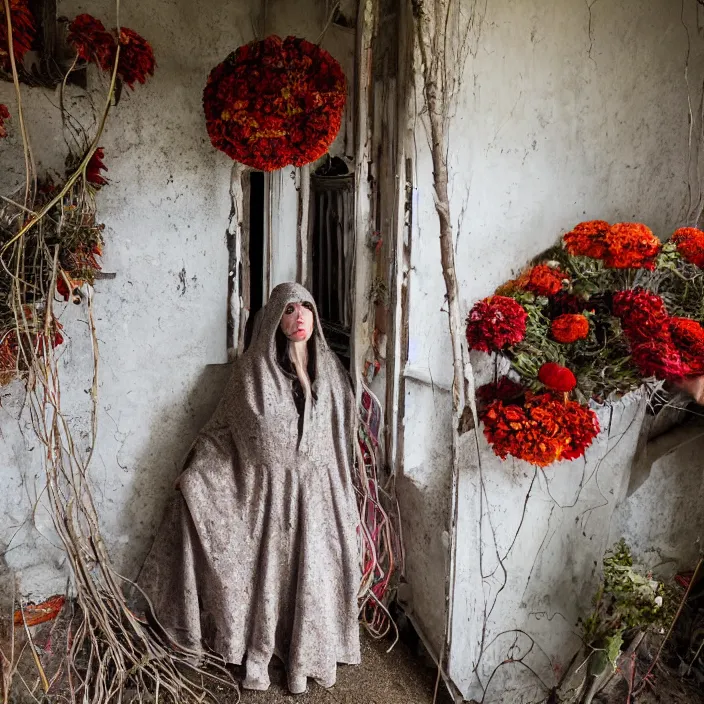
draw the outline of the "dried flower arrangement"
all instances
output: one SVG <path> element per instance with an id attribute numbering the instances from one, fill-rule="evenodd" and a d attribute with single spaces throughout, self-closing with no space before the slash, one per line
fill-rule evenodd
<path id="1" fill-rule="evenodd" d="M 686 383 L 704 374 L 704 232 L 694 228 L 680 228 L 665 245 L 643 223 L 609 223 L 599 220 L 580 223 L 563 236 L 561 245 L 547 251 L 524 273 L 500 287 L 494 295 L 476 303 L 468 315 L 466 337 L 470 348 L 503 356 L 510 362 L 512 379 L 499 379 L 478 390 L 479 411 L 485 435 L 498 456 L 505 458 L 509 455 L 541 466 L 582 456 L 598 433 L 598 420 L 587 404 L 617 398 L 651 380 Z"/>

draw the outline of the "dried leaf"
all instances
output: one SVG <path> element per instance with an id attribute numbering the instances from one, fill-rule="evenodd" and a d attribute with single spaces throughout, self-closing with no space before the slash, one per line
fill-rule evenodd
<path id="1" fill-rule="evenodd" d="M 27 626 L 35 626 L 52 620 L 57 617 L 64 605 L 65 599 L 65 595 L 56 595 L 37 605 L 33 604 L 26 604 L 23 609 L 15 611 L 14 616 L 14 623 L 17 627 L 22 626 L 26 623 Z"/>

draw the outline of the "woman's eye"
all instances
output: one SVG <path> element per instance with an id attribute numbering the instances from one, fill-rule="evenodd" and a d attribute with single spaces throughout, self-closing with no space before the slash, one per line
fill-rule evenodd
<path id="1" fill-rule="evenodd" d="M 293 305 L 289 304 L 290 305 L 287 305 L 285 310 L 285 314 L 289 315 L 293 313 L 294 311 L 295 310 Z"/>
<path id="2" fill-rule="evenodd" d="M 304 302 L 303 305 L 305 308 L 312 312 L 313 312 L 313 307 L 311 303 L 309 302 Z"/>

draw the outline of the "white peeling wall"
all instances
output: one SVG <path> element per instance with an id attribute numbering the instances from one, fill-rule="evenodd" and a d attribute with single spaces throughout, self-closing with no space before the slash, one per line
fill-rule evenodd
<path id="1" fill-rule="evenodd" d="M 463 313 L 579 221 L 595 218 L 644 221 L 662 238 L 689 221 L 688 171 L 696 161 L 696 134 L 690 163 L 686 66 L 689 40 L 681 19 L 681 5 L 670 0 L 597 2 L 540 0 L 483 2 L 461 1 L 466 18 L 475 10 L 475 55 L 470 55 L 450 124 L 451 215 L 455 231 L 461 306 Z M 398 483 L 407 553 L 407 577 L 412 587 L 415 618 L 437 651 L 444 635 L 444 562 L 442 529 L 449 524 L 450 500 L 449 415 L 452 368 L 438 239 L 438 221 L 433 202 L 432 169 L 423 119 L 419 111 L 408 152 L 416 156 L 416 183 L 410 288 L 409 365 L 406 383 L 405 466 Z M 688 79 L 695 113 L 701 96 L 704 41 L 697 32 L 697 3 L 685 1 L 684 19 L 691 39 Z M 467 674 L 473 670 L 480 616 L 476 604 L 454 604 L 465 611 L 466 632 L 453 632 L 453 639 L 475 639 L 466 652 Z M 514 495 L 498 490 L 487 499 L 498 510 L 496 527 L 501 542 L 512 526 L 497 520 L 502 511 L 520 512 Z M 470 491 L 459 497 L 459 512 L 467 520 L 478 520 L 477 494 Z M 611 508 L 589 535 L 593 544 L 606 545 Z M 459 533 L 457 544 L 458 564 L 472 554 L 473 533 Z M 471 355 L 481 384 L 490 373 L 485 355 Z M 529 501 L 523 530 L 533 535 L 539 527 L 531 524 L 538 509 Z M 507 605 L 526 587 L 514 579 L 521 569 L 507 583 Z M 551 524 L 558 535 L 571 517 L 558 512 Z M 487 448 L 482 453 L 491 472 L 503 472 Z M 549 600 L 556 586 L 546 581 L 540 585 Z M 416 85 L 416 107 L 422 103 L 420 81 Z M 618 471 L 628 474 L 628 459 L 625 455 Z M 516 627 L 507 611 L 505 628 Z M 478 567 L 464 564 L 470 572 Z"/>
<path id="2" fill-rule="evenodd" d="M 253 12 L 260 13 L 259 1 L 152 0 L 121 3 L 121 23 L 141 33 L 154 47 L 158 68 L 146 85 L 124 90 L 101 141 L 111 183 L 97 195 L 98 218 L 106 224 L 103 268 L 118 277 L 96 283 L 95 306 L 100 347 L 99 432 L 91 473 L 106 540 L 116 565 L 133 579 L 150 545 L 185 452 L 218 401 L 226 372 L 226 331 L 228 264 L 226 237 L 230 207 L 229 187 L 232 161 L 209 144 L 202 108 L 202 92 L 210 69 L 241 44 L 253 39 Z M 31 507 L 42 487 L 41 451 L 21 411 L 22 387 L 18 384 L 0 390 L 0 551 L 7 551 L 0 573 L 6 582 L 14 571 L 26 596 L 40 597 L 64 589 L 67 571 L 48 517 L 40 510 L 32 520 Z M 69 342 L 61 348 L 65 411 L 79 430 L 87 428 L 86 390 L 91 386 L 91 351 L 84 308 L 68 306 L 62 314 Z M 24 89 L 25 115 L 40 170 L 50 166 L 61 173 L 65 151 L 54 91 Z M 11 110 L 10 137 L 0 143 L 0 186 L 4 194 L 24 177 L 12 84 L 1 83 L 0 98 Z M 278 32 L 297 34 L 297 20 L 315 41 L 324 26 L 324 3 L 296 2 L 296 12 Z M 102 1 L 60 3 L 59 14 L 71 17 L 87 11 L 114 27 L 114 2 Z M 89 97 L 75 87 L 69 90 L 77 115 L 91 115 L 90 99 L 100 106 L 104 94 L 96 90 L 99 77 L 91 71 Z M 295 259 L 295 208 L 280 220 L 293 223 L 293 263 Z M 291 277 L 285 263 L 275 266 L 276 275 Z M 289 250 L 282 241 L 276 240 L 279 251 Z M 88 445 L 87 436 L 78 434 L 81 444 Z"/>

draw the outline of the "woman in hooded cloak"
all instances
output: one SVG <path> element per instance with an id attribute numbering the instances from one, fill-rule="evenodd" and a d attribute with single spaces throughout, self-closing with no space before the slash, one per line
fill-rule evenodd
<path id="1" fill-rule="evenodd" d="M 157 619 L 175 641 L 189 648 L 210 648 L 230 663 L 246 665 L 245 689 L 265 689 L 269 687 L 268 665 L 274 654 L 285 664 L 291 693 L 304 692 L 309 676 L 327 688 L 335 684 L 337 663 L 358 664 L 360 657 L 357 599 L 360 577 L 357 525 L 359 521 L 352 482 L 355 403 L 348 376 L 324 339 L 315 303 L 307 290 L 295 283 L 277 285 L 260 316 L 252 344 L 235 363 L 231 378 L 216 412 L 194 442 L 177 483 L 179 492 L 166 515 L 138 581 L 152 603 Z"/>

